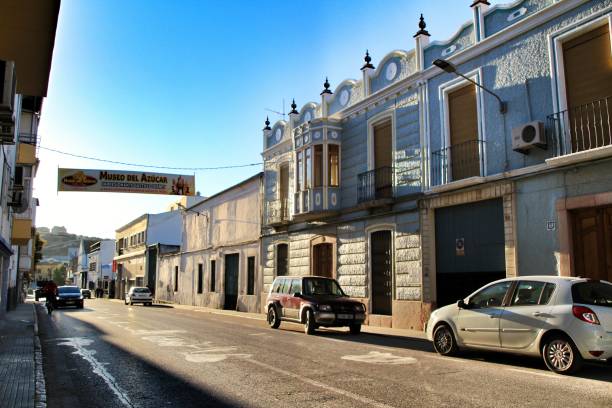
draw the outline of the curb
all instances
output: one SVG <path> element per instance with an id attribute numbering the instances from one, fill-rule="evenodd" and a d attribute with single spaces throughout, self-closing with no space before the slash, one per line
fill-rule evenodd
<path id="1" fill-rule="evenodd" d="M 37 305 L 33 303 L 34 329 L 34 349 L 35 381 L 35 399 L 34 404 L 35 408 L 47 408 L 46 393 L 46 384 L 44 376 L 42 350 L 39 336 L 39 332 L 37 312 Z"/>

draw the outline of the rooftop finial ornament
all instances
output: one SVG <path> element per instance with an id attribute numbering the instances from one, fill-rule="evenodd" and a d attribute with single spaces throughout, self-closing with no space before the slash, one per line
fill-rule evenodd
<path id="1" fill-rule="evenodd" d="M 265 131 L 270 130 L 271 130 L 270 123 L 268 115 L 266 118 L 265 125 L 266 125 L 263 130 Z"/>
<path id="2" fill-rule="evenodd" d="M 288 113 L 291 114 L 298 114 L 298 111 L 296 110 L 297 106 L 296 102 L 295 104 L 295 99 L 293 99 L 291 106 L 292 110 Z"/>
<path id="3" fill-rule="evenodd" d="M 330 86 L 327 76 L 324 85 L 324 89 L 321 93 L 321 95 L 326 94 L 332 94 L 332 92 L 329 88 Z"/>
<path id="4" fill-rule="evenodd" d="M 420 20 L 418 26 L 419 26 L 419 30 L 415 35 L 414 37 L 416 37 L 420 35 L 430 36 L 429 32 L 426 29 L 426 25 L 423 14 L 420 15 Z"/>
<path id="5" fill-rule="evenodd" d="M 367 49 L 366 52 L 364 59 L 365 63 L 362 67 L 361 70 L 367 69 L 365 68 L 375 69 L 374 65 L 371 64 L 371 57 L 369 56 L 369 52 Z"/>
<path id="6" fill-rule="evenodd" d="M 475 0 L 471 5 L 470 7 L 473 7 L 479 4 L 481 4 L 485 5 L 490 6 L 490 5 L 489 1 L 485 0 Z"/>

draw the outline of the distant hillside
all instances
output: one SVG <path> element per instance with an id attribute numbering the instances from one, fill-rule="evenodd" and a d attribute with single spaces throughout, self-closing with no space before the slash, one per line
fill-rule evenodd
<path id="1" fill-rule="evenodd" d="M 101 240 L 101 238 L 84 236 L 68 233 L 64 227 L 58 227 L 56 226 L 51 229 L 44 227 L 37 228 L 40 237 L 45 243 L 42 249 L 43 259 L 54 258 L 60 260 L 68 261 L 71 257 L 76 255 L 78 251 L 80 240 L 83 239 L 95 242 Z"/>

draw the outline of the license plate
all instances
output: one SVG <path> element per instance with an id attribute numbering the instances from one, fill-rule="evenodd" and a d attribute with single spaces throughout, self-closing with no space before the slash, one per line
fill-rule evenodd
<path id="1" fill-rule="evenodd" d="M 346 320 L 353 319 L 353 315 L 351 314 L 338 314 L 337 317 L 339 319 Z"/>

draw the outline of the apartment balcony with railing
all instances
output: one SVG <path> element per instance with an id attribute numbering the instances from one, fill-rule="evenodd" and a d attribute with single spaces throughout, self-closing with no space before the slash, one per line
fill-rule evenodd
<path id="1" fill-rule="evenodd" d="M 357 195 L 358 203 L 384 202 L 392 200 L 395 196 L 394 185 L 395 187 L 395 171 L 394 167 L 382 167 L 359 174 L 358 177 L 358 188 Z"/>
<path id="2" fill-rule="evenodd" d="M 37 163 L 38 149 L 39 139 L 37 134 L 31 133 L 20 133 L 18 138 L 16 163 L 26 165 L 33 165 Z"/>
<path id="3" fill-rule="evenodd" d="M 289 207 L 288 198 L 271 201 L 266 202 L 266 224 L 273 226 L 281 225 L 286 224 L 289 220 Z"/>
<path id="4" fill-rule="evenodd" d="M 547 139 L 551 145 L 553 156 L 558 157 L 584 152 L 590 152 L 605 151 L 607 147 L 612 146 L 612 95 L 583 105 L 577 106 L 549 115 L 546 122 Z"/>
<path id="5" fill-rule="evenodd" d="M 484 150 L 486 146 L 484 141 L 480 140 L 473 140 L 453 145 L 432 152 L 430 165 L 431 169 L 431 186 L 437 186 L 464 179 L 481 176 L 484 174 Z"/>

